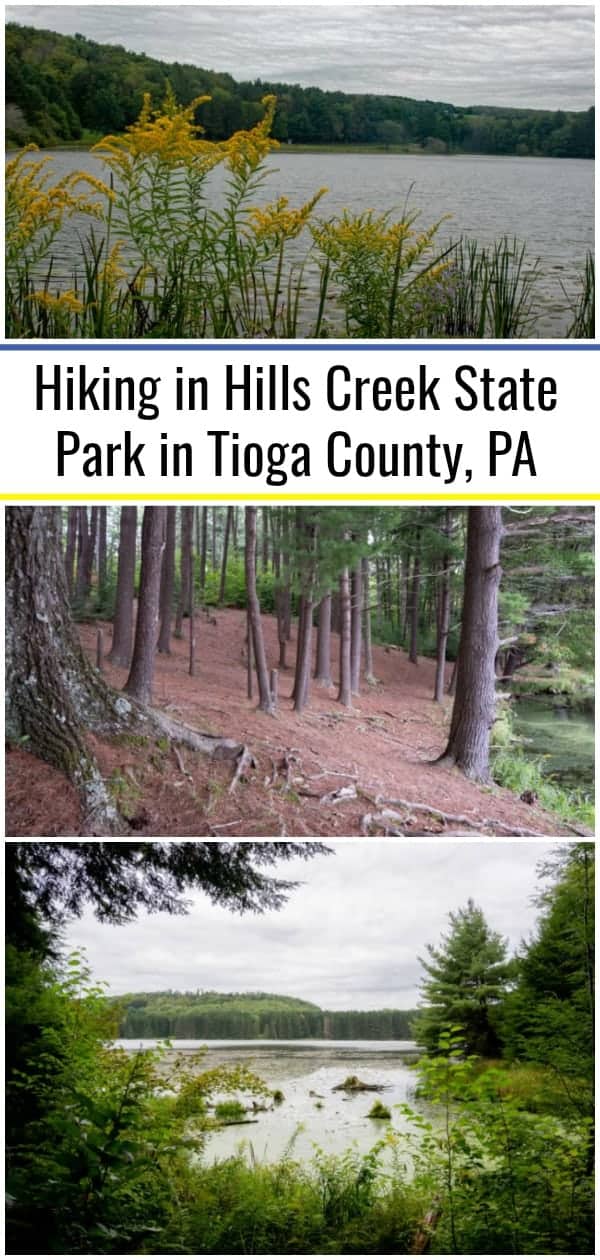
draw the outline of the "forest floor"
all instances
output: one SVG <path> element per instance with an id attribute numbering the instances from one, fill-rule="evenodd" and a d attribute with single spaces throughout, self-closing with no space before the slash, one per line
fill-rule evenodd
<path id="1" fill-rule="evenodd" d="M 292 710 L 293 669 L 279 672 L 279 708 L 275 717 L 261 713 L 246 695 L 245 612 L 233 609 L 216 610 L 213 622 L 200 613 L 196 619 L 196 675 L 188 674 L 188 622 L 184 623 L 184 639 L 173 639 L 171 656 L 156 656 L 153 706 L 198 730 L 239 740 L 250 748 L 256 764 L 231 790 L 232 765 L 194 752 L 130 739 L 108 742 L 89 737 L 101 769 L 133 831 L 148 836 L 279 837 L 330 837 L 392 834 L 414 836 L 568 835 L 573 831 L 554 816 L 500 788 L 472 784 L 458 771 L 433 764 L 445 747 L 452 701 L 448 697 L 441 707 L 432 700 L 435 663 L 425 657 L 413 666 L 402 649 L 374 646 L 375 684 L 362 684 L 351 711 L 336 703 L 337 688 L 324 689 L 312 683 L 309 705 L 300 716 Z M 9 749 L 6 758 L 6 835 L 11 836 L 80 836 L 81 813 L 77 794 L 63 775 L 22 749 Z M 83 648 L 95 660 L 97 626 L 102 628 L 107 651 L 112 637 L 109 622 L 80 626 Z M 265 614 L 263 621 L 268 661 L 278 661 L 276 620 Z M 105 663 L 106 682 L 121 689 L 127 672 Z M 333 660 L 337 661 L 338 639 L 333 635 Z M 291 643 L 287 655 L 293 662 L 295 645 Z"/>

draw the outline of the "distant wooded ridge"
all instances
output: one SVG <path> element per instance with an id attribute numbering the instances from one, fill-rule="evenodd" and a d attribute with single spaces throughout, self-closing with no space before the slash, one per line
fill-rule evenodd
<path id="1" fill-rule="evenodd" d="M 380 1040 L 411 1039 L 411 1021 L 417 1012 L 386 1009 L 370 1011 L 326 1011 L 309 1002 L 290 997 L 263 993 L 222 993 L 211 991 L 185 992 L 164 991 L 147 993 L 132 993 L 110 999 L 123 1011 L 118 1034 L 124 1038 L 169 1037 L 195 1039 L 259 1038 L 282 1039 L 316 1038 L 340 1040 L 358 1038 Z"/>
<path id="2" fill-rule="evenodd" d="M 182 105 L 202 94 L 212 96 L 197 114 L 209 140 L 222 140 L 238 130 L 253 127 L 262 115 L 261 97 L 267 92 L 275 92 L 278 104 L 272 135 L 283 143 L 319 145 L 372 145 L 430 152 L 590 158 L 594 157 L 594 108 L 578 112 L 486 106 L 467 107 L 397 96 L 355 94 L 263 81 L 237 82 L 229 75 L 178 63 L 168 63 L 112 45 L 99 44 L 80 35 L 68 36 L 11 23 L 6 27 L 6 142 L 19 145 L 34 142 L 42 146 L 80 141 L 111 132 L 121 132 L 137 118 L 146 91 L 158 105 L 162 100 L 168 80 Z"/>

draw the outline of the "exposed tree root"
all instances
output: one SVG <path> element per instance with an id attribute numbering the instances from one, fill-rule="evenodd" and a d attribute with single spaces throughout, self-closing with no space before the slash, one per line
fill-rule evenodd
<path id="1" fill-rule="evenodd" d="M 385 835 L 398 836 L 409 834 L 405 829 L 408 823 L 418 813 L 425 814 L 438 820 L 443 824 L 466 827 L 471 831 L 481 834 L 488 834 L 540 838 L 544 834 L 527 829 L 507 825 L 496 819 L 479 819 L 463 815 L 451 814 L 426 804 L 399 799 L 387 799 L 378 797 L 373 803 L 377 806 L 385 806 L 376 812 L 366 814 L 362 817 L 360 826 L 361 834 L 366 835 L 374 828 L 382 829 Z M 404 813 L 397 812 L 402 808 Z"/>
<path id="2" fill-rule="evenodd" d="M 147 738 L 167 738 L 181 772 L 190 779 L 178 747 L 187 747 L 206 756 L 235 763 L 228 791 L 233 793 L 242 778 L 256 763 L 253 755 L 247 745 L 228 738 L 197 731 L 157 710 L 148 708 L 118 695 L 113 705 L 110 722 L 90 723 L 91 728 L 110 739 L 123 734 L 131 736 L 141 733 Z M 130 823 L 120 813 L 102 777 L 95 761 L 90 754 L 70 777 L 82 798 L 83 815 L 82 834 L 95 836 L 110 835 L 128 835 L 131 829 Z"/>

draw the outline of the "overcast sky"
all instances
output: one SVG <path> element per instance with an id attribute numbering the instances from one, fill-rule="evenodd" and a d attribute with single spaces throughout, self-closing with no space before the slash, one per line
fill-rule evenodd
<path id="1" fill-rule="evenodd" d="M 65 937 L 68 948 L 85 947 L 95 978 L 108 982 L 113 993 L 167 989 L 215 989 L 223 992 L 260 990 L 304 998 L 330 1009 L 367 1009 L 385 1006 L 410 1007 L 416 1003 L 421 970 L 418 960 L 428 942 L 436 944 L 448 925 L 448 912 L 465 905 L 470 896 L 481 906 L 491 927 L 507 938 L 512 948 L 529 935 L 538 913 L 531 899 L 540 888 L 535 866 L 553 850 L 553 845 L 502 840 L 471 843 L 352 841 L 333 844 L 334 855 L 281 864 L 279 874 L 304 881 L 281 911 L 243 917 L 213 906 L 205 897 L 196 897 L 187 917 L 142 914 L 133 924 L 119 927 L 99 924 L 90 913 L 70 925 Z"/>
<path id="2" fill-rule="evenodd" d="M 346 91 L 386 93 L 449 102 L 458 105 L 488 104 L 573 109 L 588 108 L 594 101 L 593 54 L 593 6 L 518 6 L 392 5 L 363 6 L 350 4 L 301 6 L 91 5 L 13 5 L 6 9 L 9 20 L 112 43 L 170 61 L 189 62 L 208 69 L 228 72 L 238 79 L 265 79 Z"/>

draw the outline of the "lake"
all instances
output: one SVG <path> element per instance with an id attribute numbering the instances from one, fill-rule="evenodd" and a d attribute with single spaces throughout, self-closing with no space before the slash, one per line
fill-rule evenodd
<path id="1" fill-rule="evenodd" d="M 595 727 L 593 714 L 563 705 L 558 696 L 553 700 L 546 697 L 520 698 L 514 701 L 511 707 L 515 732 L 525 740 L 524 751 L 526 756 L 540 763 L 543 774 L 549 777 L 566 789 L 580 789 L 586 791 L 593 797 L 595 773 Z"/>
<path id="2" fill-rule="evenodd" d="M 535 335 L 555 337 L 564 336 L 570 322 L 562 285 L 570 296 L 576 291 L 587 251 L 594 248 L 594 162 L 572 159 L 386 154 L 296 153 L 283 149 L 266 160 L 271 174 L 257 195 L 256 202 L 266 202 L 285 194 L 294 206 L 307 201 L 321 185 L 329 189 L 316 211 L 324 218 L 340 213 L 346 207 L 356 212 L 371 207 L 379 212 L 390 210 L 400 219 L 406 200 L 411 208 L 422 211 L 419 224 L 426 228 L 446 214 L 453 216 L 440 230 L 439 240 L 444 243 L 464 235 L 489 244 L 505 235 L 526 241 L 530 260 L 540 259 L 541 275 L 536 284 L 538 299 Z M 86 231 L 86 221 L 70 221 L 55 245 L 54 280 L 71 283 L 75 265 L 80 272 L 78 232 Z M 58 177 L 78 168 L 100 176 L 105 168 L 97 157 L 81 151 L 51 151 Z M 217 205 L 221 200 L 226 172 L 219 168 L 210 175 L 211 195 Z M 306 236 L 294 245 L 301 255 L 308 245 Z M 315 275 L 307 281 L 316 285 Z"/>
<path id="3" fill-rule="evenodd" d="M 351 1146 L 362 1152 L 368 1151 L 385 1134 L 387 1123 L 368 1119 L 367 1114 L 377 1097 L 392 1110 L 394 1130 L 408 1133 L 411 1123 L 393 1107 L 406 1101 L 414 1106 L 415 1075 L 410 1066 L 417 1056 L 416 1043 L 408 1041 L 336 1041 L 332 1040 L 256 1041 L 181 1041 L 173 1042 L 173 1047 L 178 1053 L 207 1047 L 201 1070 L 221 1064 L 232 1065 L 243 1064 L 263 1078 L 270 1090 L 280 1089 L 285 1097 L 282 1103 L 256 1116 L 257 1123 L 249 1125 L 230 1125 L 207 1135 L 203 1160 L 224 1159 L 236 1154 L 242 1144 L 250 1157 L 254 1155 L 260 1162 L 277 1161 L 292 1144 L 294 1157 L 300 1160 L 311 1159 L 316 1145 L 327 1153 L 339 1153 Z M 350 1075 L 356 1075 L 366 1083 L 385 1085 L 382 1093 L 368 1092 L 349 1094 L 333 1089 Z M 132 1051 L 141 1046 L 150 1048 L 160 1043 L 154 1040 L 120 1040 L 116 1044 Z M 415 1108 L 423 1112 L 424 1105 L 418 1101 Z"/>

